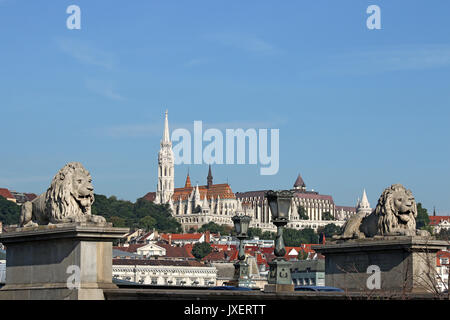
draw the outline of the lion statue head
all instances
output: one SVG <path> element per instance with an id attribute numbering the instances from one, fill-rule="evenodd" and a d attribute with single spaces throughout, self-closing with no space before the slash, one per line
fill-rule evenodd
<path id="1" fill-rule="evenodd" d="M 407 230 L 411 230 L 411 232 L 415 232 L 416 228 L 417 207 L 415 199 L 411 191 L 407 189 L 401 184 L 394 184 L 385 189 L 379 199 L 375 210 L 375 214 L 378 215 L 378 234 L 382 235 L 389 234 L 403 230 L 408 234 Z"/>
<path id="2" fill-rule="evenodd" d="M 20 221 L 20 226 L 34 226 L 39 225 L 78 222 L 91 222 L 97 224 L 102 224 L 106 223 L 105 218 L 91 214 L 91 207 L 95 200 L 93 190 L 92 179 L 90 173 L 78 162 L 72 162 L 67 164 L 55 175 L 47 192 L 41 195 L 32 201 L 25 203 L 22 207 L 22 211 Z"/>
<path id="3" fill-rule="evenodd" d="M 70 216 L 74 216 L 91 215 L 91 207 L 95 199 L 93 191 L 92 179 L 90 173 L 85 169 L 81 163 L 77 162 L 71 162 L 64 166 L 54 177 L 48 190 L 47 189 L 46 203 L 47 209 L 51 210 L 53 216 L 58 220 Z"/>

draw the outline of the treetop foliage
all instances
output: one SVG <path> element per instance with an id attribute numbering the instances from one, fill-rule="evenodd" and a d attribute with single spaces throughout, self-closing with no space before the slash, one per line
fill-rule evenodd
<path id="1" fill-rule="evenodd" d="M 19 224 L 20 213 L 21 209 L 20 206 L 13 202 L 8 200 L 0 195 L 0 220 L 4 225 Z"/>
<path id="2" fill-rule="evenodd" d="M 170 232 L 172 233 L 181 232 L 181 225 L 171 216 L 169 205 L 158 205 L 146 200 L 142 198 L 138 199 L 135 203 L 123 200 L 119 200 L 114 196 L 107 198 L 106 196 L 95 194 L 95 201 L 92 207 L 92 214 L 103 216 L 116 227 L 128 227 L 132 229 L 141 228 L 149 231 L 154 228 L 161 232 Z"/>

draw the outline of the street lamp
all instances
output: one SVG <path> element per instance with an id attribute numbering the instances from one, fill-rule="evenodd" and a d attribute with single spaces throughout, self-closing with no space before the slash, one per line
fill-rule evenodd
<path id="1" fill-rule="evenodd" d="M 250 285 L 249 270 L 248 265 L 245 261 L 245 253 L 243 240 L 248 237 L 248 230 L 251 219 L 251 217 L 246 215 L 241 216 L 237 215 L 232 218 L 237 235 L 236 235 L 240 242 L 239 245 L 238 262 L 234 264 L 235 270 L 234 279 L 230 282 L 234 285 L 242 287 L 249 287 Z"/>
<path id="2" fill-rule="evenodd" d="M 274 191 L 270 190 L 265 195 L 271 212 L 272 222 L 277 228 L 277 234 L 276 236 L 274 253 L 276 257 L 269 264 L 268 286 L 266 286 L 265 291 L 293 291 L 294 287 L 292 283 L 291 273 L 290 271 L 291 263 L 285 260 L 284 257 L 286 253 L 283 237 L 283 228 L 289 221 L 289 211 L 291 204 L 293 193 L 288 190 Z"/>

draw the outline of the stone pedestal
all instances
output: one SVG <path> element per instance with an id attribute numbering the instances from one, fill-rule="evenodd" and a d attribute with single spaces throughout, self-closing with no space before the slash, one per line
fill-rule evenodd
<path id="1" fill-rule="evenodd" d="M 368 292 L 375 290 L 386 292 L 415 292 L 420 293 L 431 292 L 436 284 L 436 251 L 445 250 L 449 245 L 446 241 L 431 240 L 432 238 L 399 236 L 400 237 L 379 237 L 368 239 L 352 240 L 317 246 L 313 247 L 315 251 L 325 256 L 325 281 L 326 285 L 340 288 L 350 291 Z M 376 278 L 379 274 L 378 285 Z"/>
<path id="2" fill-rule="evenodd" d="M 6 284 L 0 291 L 0 299 L 104 299 L 102 288 L 117 288 L 112 282 L 112 241 L 121 237 L 129 231 L 125 228 L 117 228 L 77 223 L 79 224 L 64 224 L 26 228 L 16 228 L 0 235 L 0 240 L 6 247 Z"/>
<path id="3" fill-rule="evenodd" d="M 275 258 L 274 260 L 268 263 L 269 267 L 268 284 L 264 288 L 264 292 L 289 292 L 294 291 L 294 286 L 292 282 L 291 273 L 290 271 L 291 263 L 287 261 L 282 258 Z"/>
<path id="4" fill-rule="evenodd" d="M 248 264 L 244 261 L 238 261 L 238 262 L 234 264 L 235 271 L 234 274 L 233 280 L 229 281 L 228 284 L 232 286 L 245 287 L 250 287 L 252 283 L 251 279 L 249 277 L 249 268 Z"/>

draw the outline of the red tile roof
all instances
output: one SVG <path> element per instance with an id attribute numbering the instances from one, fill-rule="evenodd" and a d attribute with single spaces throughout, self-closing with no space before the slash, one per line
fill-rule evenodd
<path id="1" fill-rule="evenodd" d="M 165 257 L 172 258 L 195 258 L 191 253 L 192 249 L 190 247 L 190 251 L 186 246 L 180 247 L 172 246 L 168 244 L 161 243 L 157 243 L 155 244 L 161 247 L 162 247 L 166 250 L 166 254 Z"/>
<path id="2" fill-rule="evenodd" d="M 0 188 L 0 196 L 1 196 L 7 199 L 15 199 L 11 192 L 8 189 L 4 188 Z"/>
<path id="3" fill-rule="evenodd" d="M 185 184 L 185 188 L 189 188 L 192 187 L 190 177 L 188 173 Z"/>
<path id="4" fill-rule="evenodd" d="M 306 186 L 300 174 L 299 174 L 294 184 L 294 187 L 306 187 Z"/>
<path id="5" fill-rule="evenodd" d="M 450 260 L 450 251 L 438 251 L 436 255 L 436 260 L 437 266 L 441 266 L 441 260 L 442 258 L 446 258 Z"/>
<path id="6" fill-rule="evenodd" d="M 314 199 L 328 201 L 332 204 L 334 204 L 334 201 L 331 195 L 322 195 L 315 192 L 306 191 L 306 192 L 299 191 L 295 191 L 294 196 L 300 199 Z M 258 190 L 260 191 L 237 192 L 236 194 L 236 198 L 240 199 L 251 198 L 255 198 L 256 201 L 263 201 L 265 196 L 265 193 L 270 190 Z"/>
<path id="7" fill-rule="evenodd" d="M 205 185 L 198 187 L 200 194 L 200 199 L 203 200 L 206 196 L 208 200 L 212 198 L 216 200 L 218 196 L 222 199 L 234 199 L 235 195 L 232 191 L 230 185 L 225 183 L 226 184 L 214 184 L 209 187 Z M 181 198 L 182 201 L 186 200 L 190 196 L 192 192 L 195 187 L 190 186 L 186 187 L 181 188 L 175 188 L 172 198 L 173 202 L 177 201 Z M 148 192 L 143 198 L 146 200 L 153 202 L 156 198 L 156 192 Z M 188 186 L 190 181 L 186 181 Z"/>
<path id="8" fill-rule="evenodd" d="M 150 192 L 148 193 L 143 197 L 145 200 L 153 202 L 156 198 L 156 192 Z"/>
<path id="9" fill-rule="evenodd" d="M 356 212 L 356 207 L 346 206 L 337 206 L 336 204 L 335 209 L 337 210 L 341 210 L 341 209 L 345 211 Z"/>
<path id="10" fill-rule="evenodd" d="M 298 198 L 303 199 L 311 199 L 328 201 L 333 204 L 334 204 L 334 202 L 332 196 L 328 195 L 323 195 L 315 193 L 305 192 L 295 192 L 294 195 L 295 196 Z"/>
<path id="11" fill-rule="evenodd" d="M 221 250 L 226 250 L 224 251 L 231 249 L 236 249 L 236 246 L 234 245 L 227 245 L 215 244 L 211 244 L 211 247 L 216 249 L 220 251 Z"/>
<path id="12" fill-rule="evenodd" d="M 215 261 L 225 261 L 230 262 L 236 260 L 237 260 L 238 251 L 233 249 L 227 250 L 223 250 L 213 249 L 209 254 L 202 259 L 204 261 L 214 262 Z"/>
<path id="13" fill-rule="evenodd" d="M 200 233 L 188 233 L 184 234 L 162 234 L 161 237 L 164 240 L 169 241 L 170 236 L 172 241 L 178 241 L 176 240 L 183 241 L 181 240 L 190 241 L 194 241 L 199 240 L 202 236 L 204 234 Z"/>
<path id="14" fill-rule="evenodd" d="M 180 266 L 193 267 L 191 266 L 198 267 L 207 267 L 206 265 L 194 260 L 169 260 L 149 259 L 113 259 L 113 265 L 142 265 L 165 266 Z"/>
<path id="15" fill-rule="evenodd" d="M 120 251 L 124 251 L 132 253 L 136 253 L 137 249 L 141 247 L 147 245 L 145 244 L 131 244 L 128 246 L 114 246 L 113 249 L 120 250 Z"/>
<path id="16" fill-rule="evenodd" d="M 198 186 L 200 194 L 200 199 L 204 199 L 206 195 L 208 200 L 212 198 L 217 199 L 218 195 L 222 199 L 226 199 L 235 198 L 235 194 L 232 191 L 230 185 L 226 184 L 214 184 L 209 187 L 209 189 L 207 185 Z M 174 202 L 179 201 L 180 197 L 182 201 L 187 199 L 190 195 L 195 187 L 190 186 L 192 187 L 176 188 L 174 190 L 174 194 L 172 198 Z"/>
<path id="17" fill-rule="evenodd" d="M 34 200 L 34 199 L 38 197 L 36 194 L 32 193 L 25 193 L 25 195 L 27 199 L 27 201 L 31 201 L 30 202 Z"/>
<path id="18" fill-rule="evenodd" d="M 445 220 L 450 222 L 450 216 L 431 216 L 429 217 L 430 221 L 430 225 L 436 225 L 440 223 L 441 221 Z"/>

